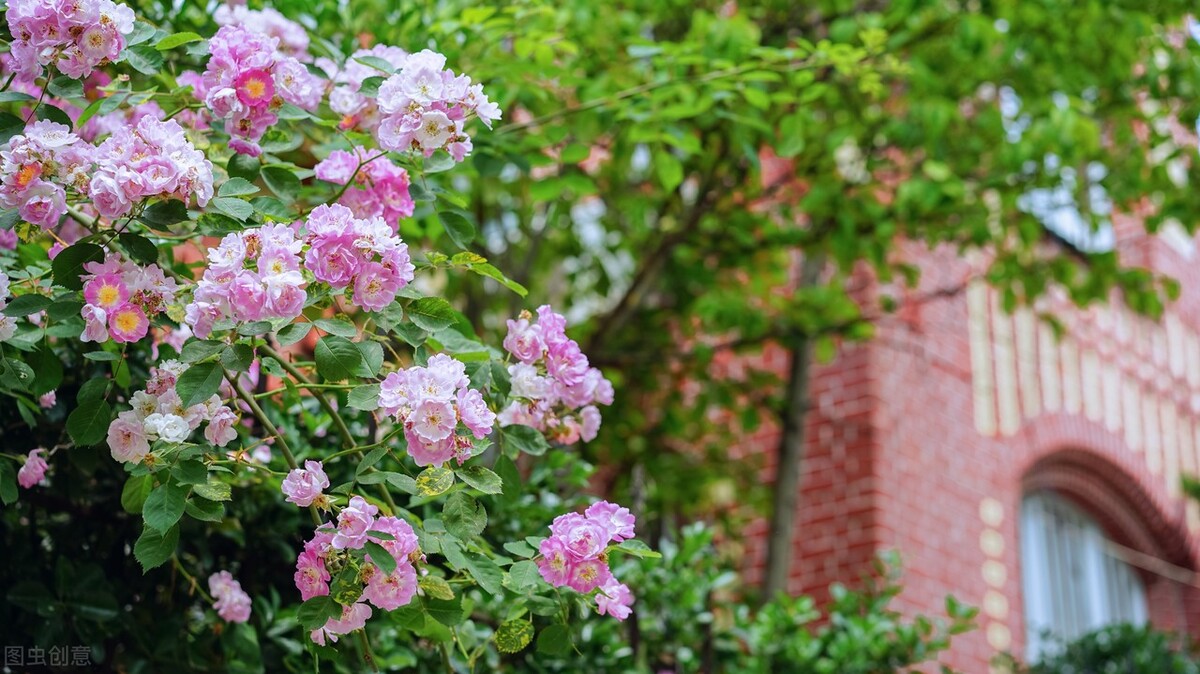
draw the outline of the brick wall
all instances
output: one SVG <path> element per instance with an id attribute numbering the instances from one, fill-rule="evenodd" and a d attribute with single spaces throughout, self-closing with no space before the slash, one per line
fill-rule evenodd
<path id="1" fill-rule="evenodd" d="M 1024 633 L 1018 524 L 1022 494 L 1035 489 L 1050 489 L 1082 506 L 1116 543 L 1174 566 L 1193 570 L 1200 555 L 1200 509 L 1180 497 L 1179 475 L 1200 472 L 1200 278 L 1187 237 L 1147 238 L 1131 220 L 1116 221 L 1122 259 L 1166 272 L 1183 282 L 1184 294 L 1159 324 L 1134 316 L 1117 302 L 1079 311 L 1061 297 L 1048 297 L 1036 308 L 1056 315 L 1068 328 L 1062 341 L 1028 309 L 1011 316 L 1002 310 L 995 292 L 973 279 L 983 261 L 962 260 L 951 251 L 907 250 L 924 270 L 921 287 L 906 292 L 905 309 L 879 323 L 877 338 L 868 344 L 844 348 L 835 362 L 815 370 L 790 590 L 825 598 L 831 581 L 856 582 L 880 550 L 899 549 L 905 564 L 905 591 L 898 600 L 905 611 L 941 614 L 947 593 L 981 608 L 978 630 L 958 638 L 945 662 L 966 672 L 988 672 L 988 662 L 997 651 L 1022 652 Z M 1142 570 L 1152 622 L 1159 626 L 1200 634 L 1200 591 L 1157 573 Z M 761 574 L 764 522 L 751 528 L 747 574 L 755 581 Z M 748 440 L 742 451 L 774 451 L 778 433 L 772 429 Z"/>

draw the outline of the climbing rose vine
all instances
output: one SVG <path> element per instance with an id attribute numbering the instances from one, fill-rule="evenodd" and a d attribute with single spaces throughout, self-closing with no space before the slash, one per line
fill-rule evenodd
<path id="1" fill-rule="evenodd" d="M 0 192 L 0 387 L 32 429 L 65 407 L 66 435 L 53 447 L 10 447 L 0 466 L 0 497 L 10 507 L 20 496 L 9 484 L 33 491 L 55 481 L 80 448 L 96 446 L 126 477 L 121 506 L 143 518 L 142 534 L 126 544 L 147 574 L 168 565 L 190 582 L 191 607 L 214 625 L 250 623 L 262 602 L 237 577 L 256 560 L 192 555 L 194 540 L 229 524 L 237 500 L 257 498 L 312 520 L 293 532 L 257 532 L 298 541 L 289 614 L 316 649 L 357 633 L 359 652 L 374 666 L 366 630 L 378 614 L 396 612 L 416 643 L 443 642 L 474 604 L 506 607 L 487 629 L 498 652 L 522 651 L 539 627 L 558 640 L 581 609 L 622 621 L 631 614 L 635 591 L 618 580 L 611 564 L 622 555 L 654 556 L 635 536 L 635 518 L 628 509 L 604 500 L 520 532 L 517 522 L 489 522 L 489 499 L 520 499 L 523 477 L 556 453 L 595 438 L 614 388 L 567 333 L 567 320 L 548 305 L 509 318 L 501 347 L 488 346 L 437 287 L 438 274 L 472 273 L 524 296 L 526 290 L 474 251 L 475 225 L 440 174 L 464 161 L 503 114 L 486 86 L 457 71 L 443 53 L 381 45 L 315 58 L 307 29 L 270 8 L 220 7 L 208 38 L 138 21 L 130 7 L 107 0 L 9 0 L 5 18 L 13 39 L 0 63 L 4 75 Z M 417 251 L 401 232 L 416 217 L 440 223 L 447 236 L 420 237 L 430 248 Z M 452 255 L 437 250 L 443 244 L 464 249 Z"/>

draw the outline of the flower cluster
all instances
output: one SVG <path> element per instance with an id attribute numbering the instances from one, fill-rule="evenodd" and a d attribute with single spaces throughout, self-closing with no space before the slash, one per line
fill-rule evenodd
<path id="1" fill-rule="evenodd" d="M 280 50 L 286 54 L 304 61 L 311 60 L 308 51 L 310 38 L 303 26 L 287 18 L 275 9 L 267 7 L 260 10 L 250 9 L 243 5 L 219 5 L 212 16 L 218 26 L 234 25 L 243 26 L 251 30 L 278 39 Z"/>
<path id="2" fill-rule="evenodd" d="M 538 308 L 536 321 L 529 312 L 522 312 L 518 319 L 507 321 L 508 331 L 502 346 L 520 362 L 509 366 L 512 401 L 498 416 L 501 426 L 520 424 L 537 428 L 553 440 L 562 444 L 570 444 L 579 440 L 589 441 L 596 436 L 601 422 L 601 416 L 596 404 L 610 405 L 613 400 L 613 386 L 597 368 L 592 367 L 576 342 L 565 335 L 566 322 L 563 316 L 554 312 L 547 304 Z"/>
<path id="3" fill-rule="evenodd" d="M 279 318 L 292 319 L 299 315 L 307 298 L 299 255 L 303 245 L 289 226 L 271 223 L 262 227 L 229 234 L 224 237 L 217 248 L 208 250 L 209 265 L 195 288 L 193 299 L 185 308 L 185 322 L 197 337 L 204 339 L 210 335 L 216 320 L 229 318 L 242 322 Z"/>
<path id="4" fill-rule="evenodd" d="M 462 161 L 472 150 L 472 139 L 464 132 L 464 123 L 472 115 L 478 116 L 489 128 L 501 115 L 499 107 L 488 100 L 481 84 L 472 84 L 469 76 L 455 74 L 446 67 L 446 57 L 428 49 L 406 57 L 400 70 L 381 85 L 377 97 L 379 109 L 383 116 L 375 132 L 380 146 L 388 150 L 403 151 L 415 150 L 429 156 L 439 149 L 446 149 L 456 161 Z"/>
<path id="5" fill-rule="evenodd" d="M 261 155 L 261 148 L 257 142 L 278 119 L 277 112 L 283 101 L 310 110 L 319 106 L 323 91 L 321 80 L 310 73 L 298 59 L 279 51 L 279 39 L 244 26 L 226 25 L 219 29 L 209 42 L 211 56 L 203 76 L 203 101 L 217 118 L 224 120 L 226 132 L 232 137 L 230 148 L 236 152 L 253 156 Z"/>
<path id="6" fill-rule="evenodd" d="M 135 127 L 122 126 L 95 149 L 94 158 L 97 168 L 90 181 L 89 193 L 99 214 L 112 218 L 127 215 L 138 200 L 154 197 L 173 197 L 187 203 L 193 195 L 199 206 L 204 207 L 213 195 L 212 163 L 189 142 L 182 127 L 174 120 L 162 121 L 148 114 L 140 117 Z"/>
<path id="7" fill-rule="evenodd" d="M 0 314 L 0 342 L 6 341 L 12 338 L 15 333 L 17 325 L 16 318 Z M 0 271 L 0 312 L 6 307 L 11 294 L 9 277 L 2 271 Z"/>
<path id="8" fill-rule="evenodd" d="M 80 339 L 84 342 L 104 342 L 110 338 L 119 343 L 139 341 L 147 335 L 150 317 L 164 311 L 174 300 L 178 288 L 174 279 L 166 277 L 157 265 L 142 267 L 111 252 L 103 262 L 88 262 L 83 267 L 88 273 L 82 275 L 84 297 L 86 302 L 81 311 L 86 325 Z"/>
<path id="9" fill-rule="evenodd" d="M 569 513 L 556 517 L 550 527 L 552 535 L 540 543 L 539 551 L 541 555 L 537 562 L 542 577 L 553 587 L 567 586 L 578 592 L 586 594 L 599 589 L 595 597 L 599 613 L 610 615 L 622 621 L 630 614 L 633 598 L 629 588 L 615 579 L 608 565 L 606 550 L 609 542 L 618 543 L 634 536 L 635 519 L 629 510 L 603 500 L 586 509 L 585 514 Z"/>
<path id="10" fill-rule="evenodd" d="M 92 167 L 93 147 L 81 141 L 66 125 L 44 120 L 28 126 L 22 134 L 11 138 L 6 149 L 0 151 L 0 204 L 8 208 L 18 208 L 21 219 L 48 229 L 55 226 L 67 212 L 65 184 L 86 195 Z"/>
<path id="11" fill-rule="evenodd" d="M 365 147 L 357 146 L 351 151 L 336 150 L 314 167 L 316 178 L 342 186 L 354 182 L 343 193 L 338 202 L 349 208 L 355 217 L 362 218 L 382 217 L 395 232 L 399 219 L 411 216 L 414 210 L 414 204 L 409 191 L 409 177 L 407 171 L 383 156 L 373 156 Z"/>
<path id="12" fill-rule="evenodd" d="M 151 443 L 157 440 L 172 444 L 183 443 L 202 422 L 207 422 L 204 437 L 214 445 L 223 447 L 237 437 L 236 425 L 238 418 L 235 412 L 221 403 L 221 398 L 215 394 L 205 401 L 185 408 L 175 388 L 177 377 L 185 371 L 187 366 L 175 360 L 169 360 L 152 369 L 146 390 L 134 393 L 129 400 L 132 409 L 121 412 L 110 424 L 107 433 L 107 441 L 113 457 L 120 462 L 139 463 L 149 452 Z"/>
<path id="13" fill-rule="evenodd" d="M 210 576 L 208 582 L 210 593 L 214 599 L 213 607 L 221 618 L 229 622 L 242 623 L 248 621 L 251 611 L 251 601 L 249 596 L 243 591 L 239 582 L 227 571 L 221 571 Z"/>
<path id="14" fill-rule="evenodd" d="M 470 388 L 464 364 L 444 354 L 438 354 L 429 358 L 426 366 L 416 366 L 388 374 L 380 385 L 379 403 L 381 410 L 402 422 L 410 456 L 421 466 L 441 465 L 453 458 L 461 464 L 472 456 L 473 440 L 458 431 L 460 423 L 477 439 L 487 437 L 497 417 L 489 408 L 478 390 Z"/>
<path id="15" fill-rule="evenodd" d="M 286 500 L 299 506 L 306 507 L 324 500 L 322 491 L 330 486 L 330 482 L 323 469 L 323 464 L 318 461 L 305 461 L 305 468 L 290 471 L 283 481 L 281 487 L 282 492 L 287 496 Z"/>
<path id="16" fill-rule="evenodd" d="M 352 287 L 351 300 L 357 306 L 370 310 L 380 310 L 394 301 L 397 292 L 413 280 L 415 268 L 411 263 L 408 248 L 383 219 L 378 217 L 358 219 L 350 209 L 339 204 L 317 206 L 306 219 L 307 242 L 311 245 L 305 254 L 304 263 L 315 279 L 338 289 Z"/>
<path id="17" fill-rule="evenodd" d="M 17 476 L 18 482 L 24 489 L 29 489 L 41 482 L 48 468 L 48 464 L 45 459 L 40 455 L 45 453 L 45 449 L 38 448 L 31 451 L 26 458 L 25 462 L 19 470 Z"/>
<path id="18" fill-rule="evenodd" d="M 414 564 L 422 558 L 416 534 L 408 522 L 393 516 L 377 517 L 378 508 L 359 496 L 353 496 L 339 513 L 335 527 L 320 526 L 298 557 L 294 580 L 303 600 L 332 594 L 330 584 L 333 579 L 333 598 L 345 606 L 340 619 L 331 619 L 321 628 L 313 631 L 310 636 L 314 642 L 325 645 L 327 638 L 337 642 L 337 637 L 362 627 L 372 613 L 371 606 L 390 611 L 411 603 L 417 589 L 417 574 Z M 393 558 L 395 568 L 387 574 L 365 552 L 364 547 L 370 538 L 375 538 L 380 546 Z"/>
<path id="19" fill-rule="evenodd" d="M 329 59 L 317 59 L 317 65 L 330 74 L 334 85 L 329 100 L 331 110 L 343 116 L 340 126 L 344 129 L 356 128 L 374 131 L 380 120 L 379 110 L 376 99 L 360 93 L 364 80 L 382 75 L 379 70 L 356 59 L 364 57 L 380 58 L 396 69 L 402 68 L 408 53 L 395 46 L 377 45 L 369 49 L 356 50 L 342 68 Z"/>
<path id="20" fill-rule="evenodd" d="M 128 6 L 107 0 L 9 0 L 6 16 L 12 38 L 11 51 L 13 63 L 29 76 L 36 76 L 44 66 L 54 65 L 63 74 L 76 79 L 87 76 L 96 68 L 117 58 L 125 45 L 125 38 L 134 28 L 135 14 Z"/>

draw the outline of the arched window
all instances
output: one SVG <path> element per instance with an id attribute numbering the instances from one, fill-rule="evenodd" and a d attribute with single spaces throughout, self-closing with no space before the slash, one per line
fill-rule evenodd
<path id="1" fill-rule="evenodd" d="M 1144 623 L 1146 619 L 1146 600 L 1141 580 L 1131 567 L 1113 555 L 1111 545 L 1096 522 L 1073 504 L 1048 492 L 1035 492 L 1026 496 L 1022 504 L 1021 535 L 1022 586 L 1024 599 L 1027 643 L 1025 656 L 1028 661 L 1035 661 L 1062 640 L 1071 640 L 1097 628 L 1116 623 Z"/>

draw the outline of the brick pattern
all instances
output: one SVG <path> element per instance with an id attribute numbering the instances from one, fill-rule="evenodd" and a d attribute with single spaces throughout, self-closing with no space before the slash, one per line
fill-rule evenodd
<path id="1" fill-rule="evenodd" d="M 1024 632 L 1018 527 L 1022 494 L 1032 489 L 1053 489 L 1087 509 L 1116 542 L 1184 568 L 1195 569 L 1200 558 L 1200 508 L 1181 498 L 1179 476 L 1200 472 L 1200 270 L 1194 269 L 1187 237 L 1152 238 L 1140 233 L 1136 222 L 1118 217 L 1115 222 L 1123 262 L 1148 266 L 1181 280 L 1185 292 L 1158 324 L 1134 315 L 1118 303 L 1079 311 L 1058 295 L 1047 297 L 1035 310 L 1054 314 L 1068 329 L 1062 341 L 1029 310 L 1006 315 L 992 289 L 970 282 L 982 261 L 961 258 L 952 250 L 907 249 L 904 254 L 921 264 L 925 274 L 918 289 L 877 288 L 912 299 L 939 288 L 963 286 L 962 293 L 909 307 L 881 321 L 872 343 L 843 348 L 835 362 L 815 369 L 790 590 L 826 598 L 831 581 L 855 583 L 881 550 L 898 549 L 905 564 L 905 590 L 898 600 L 903 611 L 941 614 L 947 593 L 981 608 L 978 630 L 958 638 L 945 663 L 967 672 L 986 672 L 997 650 L 1022 651 Z M 1200 634 L 1200 591 L 1149 572 L 1142 572 L 1152 621 L 1158 626 Z M 747 574 L 752 582 L 760 577 L 766 524 L 758 522 L 749 530 Z M 738 452 L 774 452 L 778 430 L 766 429 L 739 446 Z"/>

